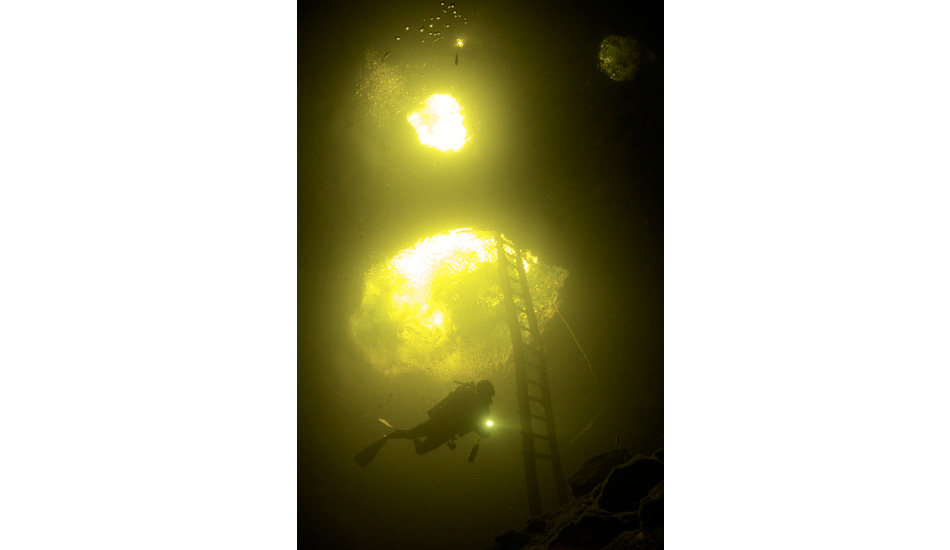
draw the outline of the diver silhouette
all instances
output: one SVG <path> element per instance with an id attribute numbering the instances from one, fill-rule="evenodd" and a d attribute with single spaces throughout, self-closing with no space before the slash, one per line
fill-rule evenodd
<path id="1" fill-rule="evenodd" d="M 481 380 L 462 384 L 428 411 L 429 419 L 411 429 L 405 430 L 396 429 L 381 419 L 385 424 L 394 430 L 360 452 L 354 459 L 362 468 L 371 462 L 385 443 L 392 439 L 412 439 L 417 454 L 425 454 L 445 444 L 452 450 L 456 449 L 455 439 L 470 432 L 475 432 L 482 438 L 489 438 L 491 433 L 488 427 L 489 407 L 495 392 L 493 384 L 488 380 Z M 468 460 L 473 461 L 478 446 L 477 442 Z"/>

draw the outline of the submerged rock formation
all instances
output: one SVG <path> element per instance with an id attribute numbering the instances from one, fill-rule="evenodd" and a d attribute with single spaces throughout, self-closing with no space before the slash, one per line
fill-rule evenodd
<path id="1" fill-rule="evenodd" d="M 625 449 L 615 449 L 588 459 L 576 473 L 568 479 L 575 499 L 553 512 L 532 518 L 519 530 L 511 530 L 495 538 L 495 550 L 556 550 L 560 549 L 591 550 L 657 550 L 663 548 L 663 450 L 659 450 L 649 457 L 640 454 L 632 456 Z"/>

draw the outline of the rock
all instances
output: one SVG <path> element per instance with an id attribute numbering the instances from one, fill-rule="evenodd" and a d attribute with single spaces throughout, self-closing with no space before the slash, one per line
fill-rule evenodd
<path id="1" fill-rule="evenodd" d="M 645 532 L 637 530 L 623 532 L 616 537 L 606 546 L 601 550 L 662 550 L 663 546 L 663 529 L 650 532 Z"/>
<path id="2" fill-rule="evenodd" d="M 575 498 L 588 493 L 605 480 L 613 468 L 626 462 L 630 459 L 630 453 L 624 449 L 613 449 L 588 459 L 568 480 Z"/>
<path id="3" fill-rule="evenodd" d="M 554 511 L 530 518 L 522 529 L 509 531 L 495 538 L 497 550 L 663 550 L 663 477 L 662 448 L 650 457 L 639 454 L 633 457 L 624 449 L 614 449 L 591 458 L 568 480 L 576 497 Z"/>
<path id="4" fill-rule="evenodd" d="M 551 514 L 544 514 L 529 519 L 524 529 L 525 533 L 536 534 L 544 533 L 547 527 L 548 520 Z"/>
<path id="5" fill-rule="evenodd" d="M 636 548 L 636 544 L 644 539 L 644 536 L 642 532 L 635 530 L 633 531 L 626 531 L 621 533 L 610 542 L 603 550 L 630 550 Z"/>
<path id="6" fill-rule="evenodd" d="M 656 459 L 638 455 L 626 463 L 611 470 L 596 498 L 598 507 L 608 512 L 619 513 L 639 510 L 640 502 L 663 478 L 663 463 Z"/>
<path id="7" fill-rule="evenodd" d="M 537 534 L 536 543 L 541 543 L 544 548 L 548 547 L 547 543 L 554 538 L 563 530 L 570 525 L 575 523 L 582 517 L 596 509 L 592 496 L 589 494 L 573 500 L 561 506 L 561 507 L 545 516 L 538 516 L 538 518 L 544 517 L 545 521 L 543 533 Z M 540 526 L 540 522 L 535 522 L 533 526 Z M 599 513 L 606 514 L 605 512 L 599 511 Z M 534 519 L 528 521 L 532 523 Z"/>
<path id="8" fill-rule="evenodd" d="M 660 481 L 641 501 L 639 510 L 640 524 L 640 529 L 645 530 L 653 530 L 663 525 L 664 517 L 664 488 L 663 481 Z"/>
<path id="9" fill-rule="evenodd" d="M 505 533 L 494 538 L 499 550 L 517 550 L 521 548 L 529 542 L 532 534 L 512 529 Z"/>
<path id="10" fill-rule="evenodd" d="M 587 549 L 593 550 L 602 548 L 620 533 L 630 528 L 631 524 L 623 518 L 600 511 L 589 510 L 573 522 L 566 525 L 556 534 L 546 548 L 553 549 L 572 549 L 576 550 Z"/>

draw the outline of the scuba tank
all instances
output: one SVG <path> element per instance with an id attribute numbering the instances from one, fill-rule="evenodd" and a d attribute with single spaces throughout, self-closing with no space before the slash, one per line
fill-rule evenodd
<path id="1" fill-rule="evenodd" d="M 442 413 L 454 396 L 464 389 L 474 391 L 475 386 L 474 382 L 465 383 L 456 381 L 454 382 L 459 386 L 426 412 L 430 418 L 435 418 L 442 415 Z"/>

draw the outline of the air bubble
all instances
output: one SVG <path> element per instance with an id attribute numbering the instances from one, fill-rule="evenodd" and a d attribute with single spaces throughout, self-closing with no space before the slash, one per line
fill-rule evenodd
<path id="1" fill-rule="evenodd" d="M 396 41 L 399 41 L 400 39 L 399 35 L 398 37 L 397 35 L 395 38 Z"/>
<path id="2" fill-rule="evenodd" d="M 419 32 L 424 32 L 424 27 L 420 27 Z"/>
<path id="3" fill-rule="evenodd" d="M 404 29 L 408 31 L 410 28 L 408 25 L 405 27 L 406 28 Z"/>

